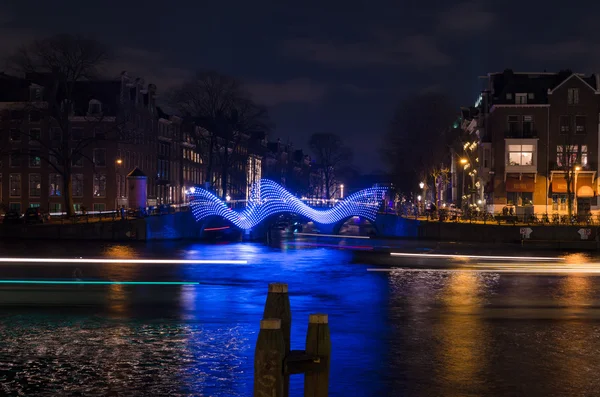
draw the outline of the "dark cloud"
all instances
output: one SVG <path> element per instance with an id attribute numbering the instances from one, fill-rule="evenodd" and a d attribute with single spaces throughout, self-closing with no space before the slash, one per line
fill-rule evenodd
<path id="1" fill-rule="evenodd" d="M 268 82 L 255 82 L 246 84 L 247 87 L 257 101 L 258 102 L 268 106 L 275 106 L 283 104 L 296 103 L 316 103 L 321 102 L 328 92 L 328 85 L 319 83 L 307 78 L 297 78 L 278 83 Z"/>
<path id="2" fill-rule="evenodd" d="M 415 35 L 400 37 L 388 33 L 384 34 L 380 33 L 368 39 L 352 42 L 333 41 L 315 38 L 289 39 L 284 44 L 284 50 L 287 55 L 304 60 L 331 66 L 342 67 L 401 66 L 436 67 L 449 65 L 452 61 L 451 57 L 440 50 L 434 37 L 423 35 Z"/>
<path id="3" fill-rule="evenodd" d="M 440 31 L 448 32 L 471 33 L 482 32 L 490 29 L 493 25 L 496 18 L 493 12 L 485 9 L 485 4 L 481 1 L 468 1 L 456 4 L 438 14 L 439 24 Z"/>

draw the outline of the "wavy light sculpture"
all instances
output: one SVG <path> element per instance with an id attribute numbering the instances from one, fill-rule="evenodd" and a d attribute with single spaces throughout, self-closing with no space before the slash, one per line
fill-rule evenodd
<path id="1" fill-rule="evenodd" d="M 317 210 L 310 207 L 287 191 L 281 186 L 270 180 L 263 179 L 253 187 L 253 198 L 248 203 L 247 207 L 241 211 L 235 211 L 230 208 L 220 199 L 212 193 L 202 188 L 191 188 L 189 192 L 191 209 L 197 221 L 210 216 L 219 216 L 224 218 L 241 229 L 250 229 L 257 225 L 269 216 L 279 213 L 294 213 L 305 217 L 317 223 L 330 224 L 355 216 L 359 216 L 374 221 L 381 201 L 388 189 L 380 187 L 364 189 L 349 196 L 335 204 L 332 208 L 325 210 Z"/>

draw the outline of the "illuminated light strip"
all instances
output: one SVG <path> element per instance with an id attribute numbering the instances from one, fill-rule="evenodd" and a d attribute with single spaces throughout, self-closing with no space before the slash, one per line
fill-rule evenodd
<path id="1" fill-rule="evenodd" d="M 485 268 L 477 269 L 468 268 L 462 269 L 445 269 L 441 268 L 433 269 L 398 268 L 368 268 L 367 271 L 372 272 L 435 272 L 458 273 L 510 273 L 533 274 L 600 274 L 600 269 L 575 269 L 577 268 L 569 269 L 546 269 L 542 268 L 530 269 L 526 268 L 514 269 L 483 269 Z"/>
<path id="2" fill-rule="evenodd" d="M 198 285 L 198 282 L 187 282 L 173 281 L 169 282 L 165 281 L 88 281 L 80 280 L 82 281 L 75 280 L 71 281 L 63 280 L 0 280 L 0 284 L 30 284 L 38 285 L 42 284 L 47 285 L 66 285 L 75 284 L 98 285 Z"/>
<path id="3" fill-rule="evenodd" d="M 311 233 L 294 233 L 294 235 L 304 236 L 325 237 L 339 238 L 350 239 L 370 239 L 370 237 L 368 236 L 356 236 L 336 235 L 325 234 Z"/>
<path id="4" fill-rule="evenodd" d="M 497 256 L 469 255 L 447 254 L 434 254 L 412 253 L 399 253 L 394 252 L 390 253 L 391 256 L 402 257 L 437 258 L 464 259 L 471 259 L 494 260 L 511 260 L 534 261 L 564 261 L 566 258 L 554 257 L 535 257 L 513 256 Z"/>
<path id="5" fill-rule="evenodd" d="M 0 263 L 84 263 L 101 263 L 124 264 L 234 264 L 243 265 L 247 264 L 247 260 L 197 260 L 161 259 L 123 259 L 95 258 L 91 259 L 77 258 L 20 258 L 0 257 Z"/>
<path id="6" fill-rule="evenodd" d="M 247 230 L 254 227 L 270 216 L 281 213 L 293 213 L 304 217 L 321 224 L 333 224 L 345 219 L 358 216 L 374 221 L 376 217 L 378 208 L 388 188 L 381 187 L 365 189 L 355 193 L 336 203 L 332 208 L 325 210 L 317 210 L 310 207 L 279 185 L 272 181 L 264 179 L 253 186 L 251 199 L 245 209 L 241 211 L 234 211 L 224 202 L 212 193 L 202 188 L 191 188 L 188 193 L 190 200 L 190 206 L 197 221 L 212 216 L 222 217 L 241 229 Z"/>
<path id="7" fill-rule="evenodd" d="M 209 228 L 205 228 L 204 231 L 216 231 L 228 229 L 230 228 L 229 226 L 225 226 L 223 227 Z"/>

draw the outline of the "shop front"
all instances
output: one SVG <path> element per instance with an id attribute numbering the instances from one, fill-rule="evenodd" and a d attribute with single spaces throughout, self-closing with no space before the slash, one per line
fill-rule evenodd
<path id="1" fill-rule="evenodd" d="M 523 217 L 532 215 L 534 207 L 533 204 L 534 200 L 535 182 L 534 178 L 529 177 L 515 178 L 507 177 L 505 185 L 506 189 L 507 205 L 509 211 L 512 207 L 514 212 L 517 216 Z"/>

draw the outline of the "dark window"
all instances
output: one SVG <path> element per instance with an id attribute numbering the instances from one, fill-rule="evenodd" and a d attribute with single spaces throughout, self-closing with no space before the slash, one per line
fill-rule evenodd
<path id="1" fill-rule="evenodd" d="M 21 135 L 20 130 L 15 128 L 11 128 L 10 131 L 10 141 L 15 142 L 17 142 L 21 141 Z"/>
<path id="2" fill-rule="evenodd" d="M 96 127 L 94 130 L 94 135 L 95 139 L 102 140 L 106 139 L 106 135 L 104 130 L 100 127 Z"/>
<path id="3" fill-rule="evenodd" d="M 35 143 L 39 143 L 39 142 L 41 138 L 41 130 L 38 128 L 31 128 L 29 134 L 29 140 L 34 142 Z"/>
<path id="4" fill-rule="evenodd" d="M 579 103 L 579 89 L 577 88 L 569 88 L 568 91 L 568 104 L 571 105 L 575 105 Z"/>
<path id="5" fill-rule="evenodd" d="M 33 151 L 30 153 L 29 160 L 29 167 L 33 168 L 37 168 L 41 166 L 41 158 L 38 151 Z"/>
<path id="6" fill-rule="evenodd" d="M 22 120 L 24 117 L 24 111 L 20 110 L 13 110 L 11 111 L 10 112 L 11 120 Z"/>
<path id="7" fill-rule="evenodd" d="M 564 116 L 560 116 L 560 133 L 563 134 L 569 134 L 570 130 L 570 116 L 566 115 L 562 115 Z"/>
<path id="8" fill-rule="evenodd" d="M 77 141 L 81 140 L 83 137 L 83 129 L 81 128 L 72 128 L 71 133 L 72 140 Z"/>
<path id="9" fill-rule="evenodd" d="M 10 167 L 20 167 L 21 165 L 21 156 L 19 152 L 15 151 L 12 151 L 10 155 L 9 162 Z"/>
<path id="10" fill-rule="evenodd" d="M 534 135 L 534 125 L 533 116 L 527 115 L 523 117 L 523 136 L 526 137 L 533 137 Z"/>
<path id="11" fill-rule="evenodd" d="M 41 120 L 41 113 L 38 111 L 31 111 L 29 115 L 29 121 L 33 123 L 39 123 Z"/>
<path id="12" fill-rule="evenodd" d="M 510 136 L 515 136 L 519 134 L 520 132 L 519 124 L 520 122 L 520 116 L 513 115 L 515 116 L 508 116 L 508 132 Z"/>
<path id="13" fill-rule="evenodd" d="M 106 149 L 102 148 L 98 148 L 100 149 L 94 149 L 93 154 L 94 164 L 99 167 L 102 167 L 106 166 Z"/>
<path id="14" fill-rule="evenodd" d="M 77 167 L 82 167 L 83 165 L 83 157 L 81 154 L 81 153 L 76 152 L 72 152 L 71 160 L 72 164 L 72 166 Z"/>
<path id="15" fill-rule="evenodd" d="M 576 125 L 575 133 L 578 134 L 585 134 L 586 132 L 586 126 L 585 128 L 586 121 L 586 117 L 584 116 L 576 116 L 575 119 L 575 127 Z"/>
<path id="16" fill-rule="evenodd" d="M 51 139 L 56 141 L 60 141 L 62 138 L 62 132 L 60 128 L 54 127 L 56 128 L 52 128 L 52 132 Z"/>

